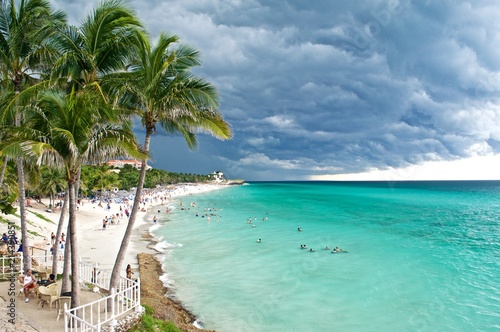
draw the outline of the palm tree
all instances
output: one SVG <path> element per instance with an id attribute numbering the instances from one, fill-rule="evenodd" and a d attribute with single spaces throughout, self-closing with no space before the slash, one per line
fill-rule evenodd
<path id="1" fill-rule="evenodd" d="M 41 181 L 41 174 L 40 167 L 36 163 L 23 157 L 23 167 L 25 176 L 24 180 L 25 184 L 26 198 L 32 196 L 32 194 L 37 192 L 37 188 L 39 188 Z"/>
<path id="2" fill-rule="evenodd" d="M 142 29 L 142 25 L 133 11 L 120 0 L 108 0 L 100 3 L 79 27 L 68 26 L 60 29 L 56 44 L 61 56 L 54 64 L 51 74 L 53 81 L 59 82 L 69 92 L 89 89 L 102 92 L 100 82 L 103 76 L 124 69 L 133 50 L 130 46 L 132 38 Z M 71 259 L 72 270 L 77 267 L 78 257 L 73 248 L 77 249 L 77 242 L 72 237 L 73 231 L 68 231 L 66 250 L 71 250 Z M 72 191 L 76 185 L 77 178 L 73 173 L 71 181 L 73 185 L 68 187 L 70 200 L 70 221 L 68 227 L 73 228 L 71 211 L 75 211 L 70 198 L 77 194 Z M 78 279 L 73 271 L 72 286 L 73 291 L 77 288 Z M 93 116 L 92 121 L 100 121 Z M 78 305 L 73 301 L 72 306 Z M 83 108 L 81 112 L 87 112 Z M 116 115 L 122 114 L 116 111 Z M 64 274 L 68 275 L 66 269 Z"/>
<path id="3" fill-rule="evenodd" d="M 52 208 L 54 204 L 54 196 L 60 191 L 66 188 L 66 182 L 64 177 L 64 173 L 59 168 L 53 167 L 49 167 L 45 166 L 41 168 L 41 181 L 39 187 L 41 194 L 49 194 L 49 208 Z"/>
<path id="4" fill-rule="evenodd" d="M 3 109 L 8 106 L 11 102 L 13 98 L 12 83 L 8 77 L 4 78 L 0 76 L 1 85 L 0 90 L 0 109 Z M 1 189 L 5 176 L 9 159 L 8 156 L 3 156 L 0 152 L 0 156 L 2 159 L 2 165 L 0 171 L 0 187 Z M 12 124 L 13 120 L 2 116 L 0 119 L 2 121 L 7 121 L 6 125 L 7 124 Z M 4 133 L 0 132 L 0 140 L 4 140 Z"/>
<path id="5" fill-rule="evenodd" d="M 147 35 L 141 34 L 135 45 L 137 49 L 137 56 L 131 64 L 129 72 L 109 76 L 103 83 L 103 87 L 112 94 L 122 97 L 117 101 L 121 106 L 131 108 L 141 119 L 146 131 L 145 141 L 143 147 L 144 152 L 149 154 L 150 140 L 158 124 L 169 133 L 180 132 L 184 137 L 190 149 L 196 147 L 197 143 L 195 132 L 203 131 L 211 134 L 220 139 L 227 139 L 231 137 L 231 131 L 228 124 L 216 110 L 218 105 L 218 94 L 213 85 L 194 75 L 189 71 L 192 67 L 200 65 L 199 54 L 194 48 L 186 45 L 177 45 L 179 38 L 174 35 L 170 36 L 161 34 L 156 45 L 152 46 Z M 146 174 L 146 159 L 143 159 L 133 206 L 125 234 L 118 253 L 113 270 L 110 283 L 110 289 L 117 287 L 121 268 L 130 239 L 139 207 Z"/>
<path id="6" fill-rule="evenodd" d="M 15 213 L 17 209 L 12 205 L 17 197 L 19 196 L 17 179 L 14 162 L 10 160 L 6 157 L 4 160 L 4 164 L 2 167 L 6 176 L 0 185 L 0 212 L 7 214 L 11 214 Z"/>
<path id="7" fill-rule="evenodd" d="M 82 89 L 93 84 L 98 86 L 103 76 L 124 69 L 133 50 L 130 46 L 136 36 L 142 29 L 142 25 L 133 10 L 125 5 L 123 0 L 109 0 L 100 3 L 79 27 L 70 26 L 60 31 L 57 43 L 59 51 L 63 54 L 55 64 L 52 70 L 52 77 L 56 79 L 61 78 L 70 89 Z"/>
<path id="8" fill-rule="evenodd" d="M 64 221 L 69 202 L 69 192 L 67 189 L 64 197 L 64 201 L 62 206 L 57 229 L 56 231 L 53 249 L 52 256 L 52 270 L 55 275 L 59 274 L 58 273 L 58 265 L 59 245 L 62 232 L 64 224 Z M 69 270 L 66 266 L 66 275 L 68 278 L 63 280 L 64 287 L 61 287 L 61 293 L 66 292 L 69 287 Z M 68 241 L 66 241 L 65 246 L 65 254 L 69 256 L 70 254 L 66 249 L 67 244 L 68 246 Z M 65 264 L 68 262 L 66 255 L 64 259 Z"/>
<path id="9" fill-rule="evenodd" d="M 101 194 L 100 195 L 100 200 L 98 206 L 102 206 L 102 200 L 104 196 L 106 190 L 108 193 L 108 197 L 109 199 L 109 190 L 119 186 L 118 174 L 109 170 L 109 166 L 105 165 L 101 165 L 95 169 L 96 175 L 95 173 L 94 184 L 93 190 L 100 190 Z"/>
<path id="10" fill-rule="evenodd" d="M 39 81 L 50 64 L 50 60 L 56 53 L 49 42 L 54 27 L 61 24 L 65 24 L 65 15 L 61 12 L 52 10 L 48 2 L 43 0 L 23 0 L 19 1 L 5 0 L 0 3 L 0 71 L 2 81 L 11 80 L 14 94 L 18 97 L 24 87 L 28 87 Z M 29 253 L 29 246 L 26 222 L 25 191 L 24 173 L 22 156 L 17 155 L 17 165 L 19 192 L 21 234 L 23 241 L 23 248 L 24 270 L 28 269 L 31 264 Z M 2 115 L 3 122 L 9 119 L 18 126 L 22 123 L 21 113 L 14 107 L 5 108 L 11 112 Z M 15 105 L 22 107 L 20 98 L 15 98 Z"/>
<path id="11" fill-rule="evenodd" d="M 54 207 L 54 196 L 60 191 L 66 188 L 67 184 L 65 180 L 65 175 L 60 168 L 43 166 L 41 170 L 42 177 L 39 188 L 41 194 L 49 194 L 49 208 Z M 69 194 L 66 190 L 66 195 L 65 195 L 56 232 L 55 241 L 56 247 L 59 242 L 61 236 L 69 198 Z M 53 257 L 52 270 L 57 275 L 58 267 L 58 250 L 53 250 L 52 255 Z"/>
<path id="12" fill-rule="evenodd" d="M 11 138 L 0 144 L 0 148 L 7 153 L 14 153 L 20 150 L 28 156 L 37 157 L 38 164 L 59 166 L 63 168 L 69 194 L 69 232 L 68 236 L 71 248 L 72 300 L 72 308 L 79 306 L 80 295 L 79 290 L 78 246 L 76 222 L 76 186 L 81 166 L 87 163 L 97 163 L 109 157 L 121 156 L 130 153 L 137 157 L 144 158 L 143 154 L 139 153 L 129 123 L 124 123 L 114 110 L 100 98 L 101 94 L 95 90 L 86 89 L 77 93 L 64 94 L 59 91 L 49 90 L 43 91 L 39 94 L 37 104 L 26 120 L 26 126 L 10 128 L 9 132 Z"/>

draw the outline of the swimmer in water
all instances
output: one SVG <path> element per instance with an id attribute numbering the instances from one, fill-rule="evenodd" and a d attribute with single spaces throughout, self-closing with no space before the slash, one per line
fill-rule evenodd
<path id="1" fill-rule="evenodd" d="M 300 233 L 302 230 L 302 228 L 299 227 L 298 230 Z"/>
<path id="2" fill-rule="evenodd" d="M 259 239 L 258 238 L 257 243 L 261 243 L 261 239 Z"/>

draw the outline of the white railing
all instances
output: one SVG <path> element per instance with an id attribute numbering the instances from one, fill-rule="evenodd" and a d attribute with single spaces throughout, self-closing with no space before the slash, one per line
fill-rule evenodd
<path id="1" fill-rule="evenodd" d="M 0 279 L 4 279 L 11 275 L 17 275 L 23 271 L 23 258 L 22 253 L 18 255 L 10 256 L 0 256 Z M 33 270 L 36 271 L 38 267 L 45 267 L 50 269 L 52 268 L 53 256 L 51 255 L 40 255 L 36 256 L 30 256 L 32 260 L 36 260 L 37 266 L 32 267 Z M 58 261 L 58 272 L 61 274 L 64 266 L 64 260 Z"/>
<path id="2" fill-rule="evenodd" d="M 112 289 L 109 296 L 100 299 L 73 309 L 64 308 L 65 316 L 65 332 L 100 332 L 102 327 L 107 323 L 110 327 L 110 331 L 114 331 L 117 317 L 121 316 L 132 310 L 141 310 L 140 301 L 140 279 L 133 280 L 120 276 L 116 291 Z M 100 269 L 97 264 L 92 264 L 81 262 L 79 264 L 81 282 L 90 283 L 102 289 L 107 290 L 109 286 L 111 278 L 111 272 Z M 13 274 L 17 274 L 21 272 L 23 268 L 23 261 L 22 254 L 18 256 L 0 256 L 0 277 L 7 278 L 11 278 Z M 52 267 L 52 255 L 44 255 L 42 256 L 33 256 L 30 258 L 35 259 L 39 266 L 48 267 Z M 61 270 L 64 262 L 60 261 L 59 264 Z M 108 309 L 108 300 L 109 300 L 112 306 Z"/>
<path id="3" fill-rule="evenodd" d="M 33 265 L 34 260 L 36 262 L 38 266 L 47 268 L 52 269 L 53 263 L 53 258 L 52 254 L 48 254 L 46 255 L 37 255 L 31 256 L 32 263 L 32 269 L 36 271 L 37 267 Z M 53 274 L 61 274 L 64 268 L 64 256 L 57 256 L 58 262 L 58 272 Z"/>
<path id="4" fill-rule="evenodd" d="M 114 331 L 114 327 L 117 321 L 116 318 L 127 313 L 132 310 L 140 310 L 140 279 L 134 281 L 120 276 L 117 291 L 111 288 L 111 295 L 90 303 L 72 309 L 64 308 L 65 314 L 65 332 L 100 332 L 102 327 L 107 323 L 110 327 L 110 331 Z M 80 267 L 81 281 L 91 283 L 103 289 L 107 289 L 110 279 L 110 272 L 101 270 L 95 265 L 80 262 Z M 111 305 L 108 309 L 108 301 L 110 301 Z"/>
<path id="5" fill-rule="evenodd" d="M 86 263 L 80 261 L 79 265 L 80 269 L 80 278 L 82 282 L 86 282 L 107 290 L 109 286 L 111 278 L 111 273 L 108 271 L 100 269 L 98 263 L 94 264 Z"/>
<path id="6" fill-rule="evenodd" d="M 20 273 L 22 270 L 22 256 L 0 256 L 0 279 L 7 279 L 11 277 L 12 275 L 16 275 Z"/>

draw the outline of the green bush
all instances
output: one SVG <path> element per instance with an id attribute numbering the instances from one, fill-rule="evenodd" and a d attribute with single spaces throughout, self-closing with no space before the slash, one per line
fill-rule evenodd
<path id="1" fill-rule="evenodd" d="M 182 332 L 173 322 L 160 320 L 153 317 L 154 311 L 151 307 L 144 305 L 145 311 L 142 316 L 140 323 L 127 332 Z"/>

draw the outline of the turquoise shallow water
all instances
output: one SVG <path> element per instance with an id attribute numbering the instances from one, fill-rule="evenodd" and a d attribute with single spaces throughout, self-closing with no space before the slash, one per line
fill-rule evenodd
<path id="1" fill-rule="evenodd" d="M 161 241 L 157 247 L 164 251 L 163 262 L 167 274 L 163 279 L 169 282 L 177 298 L 199 317 L 205 328 L 221 331 L 500 331 L 500 182 L 422 182 L 396 183 L 280 182 L 276 183 L 253 183 L 194 196 L 182 197 L 172 202 L 173 212 L 161 215 L 154 233 Z M 349 253 L 333 254 L 325 246 L 342 248 Z M 299 248 L 304 243 L 315 252 Z M 211 214 L 210 220 L 203 214 Z"/>

